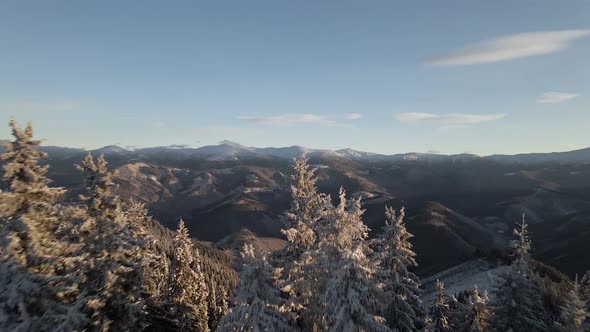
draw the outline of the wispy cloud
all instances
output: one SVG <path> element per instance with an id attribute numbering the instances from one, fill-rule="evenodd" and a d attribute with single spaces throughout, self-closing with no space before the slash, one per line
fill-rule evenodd
<path id="1" fill-rule="evenodd" d="M 267 116 L 239 116 L 238 119 L 248 122 L 257 124 L 280 125 L 289 124 L 306 123 L 310 123 L 322 121 L 323 117 L 313 114 L 281 114 L 283 115 Z"/>
<path id="2" fill-rule="evenodd" d="M 537 32 L 520 33 L 483 41 L 434 60 L 428 63 L 428 65 L 435 66 L 456 66 L 476 64 L 490 63 L 514 59 L 548 54 L 557 52 L 566 48 L 575 40 L 584 37 L 590 36 L 590 30 L 587 29 L 581 30 L 569 30 Z"/>
<path id="3" fill-rule="evenodd" d="M 442 123 L 450 125 L 473 124 L 494 121 L 504 118 L 506 114 L 476 114 L 454 113 L 441 114 L 425 113 L 415 113 L 412 112 L 408 113 L 401 113 L 396 115 L 396 117 L 400 122 L 408 124 L 438 123 Z"/>
<path id="4" fill-rule="evenodd" d="M 362 118 L 363 116 L 362 114 L 356 113 L 349 113 L 351 114 L 346 114 L 344 115 L 344 119 L 349 120 L 357 120 Z"/>
<path id="5" fill-rule="evenodd" d="M 579 94 L 573 93 L 566 93 L 562 92 L 550 91 L 551 92 L 546 92 L 539 96 L 537 100 L 538 103 L 558 103 L 570 100 L 579 96 Z"/>

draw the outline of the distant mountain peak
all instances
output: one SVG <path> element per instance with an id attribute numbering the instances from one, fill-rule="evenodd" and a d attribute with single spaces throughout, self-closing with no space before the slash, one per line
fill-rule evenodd
<path id="1" fill-rule="evenodd" d="M 123 153 L 131 151 L 117 145 L 109 145 L 95 150 L 92 150 L 92 152 L 101 153 Z"/>
<path id="2" fill-rule="evenodd" d="M 245 146 L 233 141 L 228 140 L 224 140 L 219 143 L 220 146 L 227 146 L 235 148 L 246 149 L 248 149 L 249 148 Z"/>

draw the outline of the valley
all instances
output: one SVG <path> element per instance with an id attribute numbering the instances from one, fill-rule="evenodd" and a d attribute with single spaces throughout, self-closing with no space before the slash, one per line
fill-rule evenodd
<path id="1" fill-rule="evenodd" d="M 428 276 L 507 246 L 515 222 L 525 213 L 530 226 L 536 258 L 571 275 L 590 269 L 590 260 L 580 260 L 577 253 L 589 250 L 590 222 L 590 149 L 558 154 L 543 154 L 481 157 L 470 155 L 405 154 L 386 156 L 350 150 L 331 151 L 306 149 L 300 147 L 251 149 L 228 141 L 220 145 L 195 149 L 166 147 L 132 150 L 112 146 L 92 151 L 93 155 L 104 154 L 113 169 L 118 193 L 121 197 L 146 203 L 154 217 L 167 227 L 173 229 L 181 217 L 185 220 L 191 236 L 224 248 L 232 247 L 227 240 L 245 229 L 270 248 L 279 248 L 284 239 L 280 231 L 283 227 L 282 214 L 290 205 L 288 186 L 291 159 L 306 153 L 317 170 L 319 191 L 328 193 L 335 199 L 341 185 L 350 194 L 362 198 L 362 206 L 366 211 L 363 218 L 373 234 L 380 232 L 384 222 L 384 206 L 405 207 L 408 228 L 415 237 L 411 240 L 418 255 L 418 275 Z M 55 185 L 69 188 L 72 201 L 82 191 L 82 176 L 75 170 L 74 163 L 80 163 L 87 151 L 55 147 L 42 147 L 49 155 L 50 175 Z"/>

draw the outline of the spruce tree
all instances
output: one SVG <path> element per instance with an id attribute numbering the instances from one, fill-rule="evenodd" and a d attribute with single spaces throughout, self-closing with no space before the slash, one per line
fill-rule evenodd
<path id="1" fill-rule="evenodd" d="M 514 251 L 515 257 L 512 263 L 512 266 L 515 272 L 520 274 L 526 276 L 531 274 L 531 269 L 530 265 L 531 257 L 532 244 L 528 232 L 528 226 L 525 220 L 525 216 L 523 213 L 522 217 L 521 222 L 516 224 L 517 227 L 514 228 L 513 233 L 516 238 L 512 242 L 512 247 Z"/>
<path id="2" fill-rule="evenodd" d="M 457 299 L 456 303 L 457 307 L 452 319 L 455 332 L 480 332 L 489 331 L 490 327 L 489 325 L 491 317 L 491 310 L 488 297 L 487 292 L 481 293 L 477 287 L 462 292 L 455 298 Z"/>
<path id="3" fill-rule="evenodd" d="M 590 311 L 590 270 L 585 273 L 580 282 L 579 289 L 580 287 L 580 293 L 581 299 L 585 302 L 587 306 L 586 308 L 589 313 Z"/>
<path id="4" fill-rule="evenodd" d="M 285 305 L 290 310 L 299 314 L 300 325 L 311 328 L 314 324 L 314 317 L 319 311 L 317 294 L 322 292 L 326 277 L 324 272 L 318 268 L 318 257 L 313 253 L 317 251 L 318 241 L 318 225 L 326 213 L 326 209 L 329 204 L 330 197 L 317 192 L 315 170 L 309 165 L 307 157 L 303 157 L 293 162 L 294 174 L 291 179 L 290 191 L 292 200 L 291 207 L 284 215 L 284 220 L 287 228 L 282 231 L 288 239 L 285 247 L 272 262 L 278 266 L 278 284 L 281 290 L 289 295 L 289 300 Z"/>
<path id="5" fill-rule="evenodd" d="M 448 332 L 453 331 L 451 321 L 452 312 L 451 309 L 451 303 L 453 300 L 446 292 L 444 288 L 444 283 L 438 280 L 437 279 L 436 286 L 438 295 L 431 308 L 428 317 L 426 327 L 426 331 L 439 332 Z"/>
<path id="6" fill-rule="evenodd" d="M 285 218 L 286 223 L 289 228 L 282 231 L 286 236 L 288 240 L 287 248 L 283 252 L 284 255 L 291 254 L 292 257 L 297 258 L 305 251 L 310 248 L 316 240 L 315 224 L 323 217 L 327 196 L 318 193 L 316 188 L 317 178 L 315 175 L 316 170 L 308 164 L 309 159 L 304 156 L 299 159 L 294 161 L 293 165 L 294 175 L 292 174 L 290 190 L 292 201 L 290 210 L 285 212 Z"/>
<path id="7" fill-rule="evenodd" d="M 280 295 L 280 291 L 274 287 L 271 268 L 264 256 L 260 257 L 256 256 L 252 245 L 246 243 L 242 257 L 244 264 L 243 268 L 240 274 L 240 281 L 233 301 L 233 305 L 228 314 L 223 317 L 219 324 L 218 331 L 222 332 L 247 331 L 295 331 L 293 317 L 282 309 L 284 306 L 284 301 Z"/>
<path id="8" fill-rule="evenodd" d="M 321 236 L 318 255 L 322 257 L 323 267 L 329 274 L 324 295 L 321 300 L 324 305 L 323 318 L 329 330 L 334 331 L 389 331 L 384 318 L 379 315 L 379 299 L 382 295 L 381 291 L 374 281 L 376 269 L 372 261 L 368 258 L 371 254 L 366 241 L 368 230 L 362 220 L 363 211 L 360 204 L 360 199 L 346 199 L 346 194 L 342 188 L 340 194 L 340 202 L 338 206 L 331 208 L 321 230 Z"/>
<path id="9" fill-rule="evenodd" d="M 516 256 L 512 264 L 509 272 L 503 276 L 503 279 L 496 291 L 496 304 L 494 318 L 494 324 L 496 328 L 505 331 L 511 329 L 516 332 L 535 331 L 547 331 L 552 324 L 549 322 L 550 314 L 544 304 L 544 295 L 539 276 L 533 271 L 530 265 L 531 257 L 530 251 L 532 246 L 529 238 L 526 221 L 523 214 L 522 221 L 518 223 L 514 231 L 515 239 L 512 243 L 513 248 Z"/>
<path id="10" fill-rule="evenodd" d="M 574 332 L 583 330 L 583 325 L 588 315 L 585 301 L 581 299 L 580 286 L 578 282 L 577 275 L 571 290 L 568 293 L 564 300 L 565 303 L 561 310 L 561 330 L 565 332 Z"/>
<path id="11" fill-rule="evenodd" d="M 406 332 L 415 331 L 423 325 L 423 318 L 424 314 L 420 298 L 421 294 L 419 278 L 408 269 L 417 266 L 415 259 L 415 254 L 409 241 L 412 237 L 405 227 L 404 218 L 405 214 L 403 207 L 398 217 L 392 208 L 386 206 L 386 221 L 383 233 L 378 239 L 377 248 L 377 262 L 379 266 L 378 277 L 383 286 L 385 294 L 383 303 L 384 315 L 389 326 L 394 330 Z"/>
<path id="12" fill-rule="evenodd" d="M 64 193 L 64 189 L 48 187 L 51 181 L 46 177 L 48 167 L 39 165 L 40 159 L 45 158 L 46 154 L 38 150 L 40 141 L 33 139 L 33 130 L 30 122 L 24 130 L 18 127 L 15 121 L 11 119 L 10 124 L 14 140 L 6 145 L 6 151 L 1 157 L 5 162 L 3 180 L 10 186 L 6 192 L 0 192 L 0 329 L 10 331 L 69 331 L 83 328 L 87 319 L 80 309 L 81 302 L 77 279 L 68 274 L 75 269 L 79 260 L 73 253 L 74 245 L 65 240 L 65 236 L 60 233 L 61 225 L 58 200 Z"/>
<path id="13" fill-rule="evenodd" d="M 109 170 L 107 161 L 102 154 L 95 161 L 92 154 L 88 153 L 81 165 L 76 165 L 76 168 L 84 174 L 88 196 L 81 195 L 81 199 L 86 202 L 87 208 L 89 215 L 93 217 L 114 218 L 120 214 L 121 204 L 119 197 L 113 193 L 114 185 L 113 180 L 113 172 Z"/>
<path id="14" fill-rule="evenodd" d="M 183 221 L 181 220 L 179 224 L 177 234 L 174 240 L 175 246 L 172 272 L 170 276 L 166 298 L 169 303 L 177 306 L 175 309 L 181 313 L 181 318 L 180 327 L 184 330 L 192 330 L 201 332 L 205 332 L 209 331 L 208 320 L 208 312 L 207 301 L 208 295 L 199 255 L 193 256 L 193 245 Z"/>
<path id="15" fill-rule="evenodd" d="M 141 287 L 146 296 L 158 298 L 165 289 L 169 275 L 170 267 L 170 263 L 166 253 L 166 249 L 151 231 L 158 222 L 149 214 L 145 204 L 133 200 L 123 204 L 124 215 L 130 230 L 133 230 L 134 242 L 136 246 L 135 250 L 141 255 L 140 268 L 143 274 L 142 279 L 143 283 Z"/>
<path id="16" fill-rule="evenodd" d="M 227 295 L 227 291 L 218 283 L 209 283 L 209 297 L 208 302 L 209 322 L 209 326 L 212 331 L 216 330 L 219 323 L 223 316 L 227 314 L 229 310 Z"/>
<path id="17" fill-rule="evenodd" d="M 80 254 L 86 256 L 86 266 L 79 273 L 84 280 L 83 284 L 87 299 L 86 307 L 92 317 L 93 329 L 98 331 L 111 330 L 137 329 L 142 322 L 141 310 L 143 306 L 144 291 L 146 285 L 143 267 L 145 240 L 139 235 L 137 226 L 129 223 L 128 216 L 123 210 L 120 200 L 113 190 L 112 173 L 109 168 L 103 155 L 96 160 L 89 154 L 78 169 L 84 173 L 88 194 L 80 198 L 85 202 L 86 212 L 79 228 L 81 243 Z"/>
<path id="18" fill-rule="evenodd" d="M 33 139 L 33 130 L 30 122 L 24 130 L 19 128 L 15 121 L 11 119 L 10 126 L 15 140 L 6 145 L 6 152 L 2 154 L 1 159 L 5 162 L 3 179 L 9 186 L 9 190 L 0 194 L 0 216 L 5 222 L 2 228 L 13 229 L 14 236 L 10 237 L 10 252 L 5 253 L 12 255 L 13 259 L 30 268 L 44 269 L 45 256 L 59 256 L 65 248 L 56 244 L 58 243 L 56 235 L 60 225 L 57 203 L 66 191 L 62 188 L 48 187 L 51 182 L 47 177 L 48 166 L 39 166 L 39 161 L 48 155 L 38 149 L 41 141 Z"/>

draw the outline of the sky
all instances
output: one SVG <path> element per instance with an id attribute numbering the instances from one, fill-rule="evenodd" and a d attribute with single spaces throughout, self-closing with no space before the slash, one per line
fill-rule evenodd
<path id="1" fill-rule="evenodd" d="M 178 145 L 201 146 L 228 140 L 255 147 L 302 145 L 311 148 L 335 149 L 346 148 L 389 154 L 405 152 L 462 153 L 480 154 L 563 151 L 590 147 L 590 64 L 590 1 L 501 0 L 495 1 L 359 1 L 336 0 L 162 1 L 11 1 L 0 1 L 0 121 L 7 124 L 12 115 L 21 123 L 32 120 L 37 137 L 45 139 L 45 145 L 92 148 L 113 144 L 129 147 Z M 0 127 L 0 138 L 10 138 L 8 125 Z"/>

